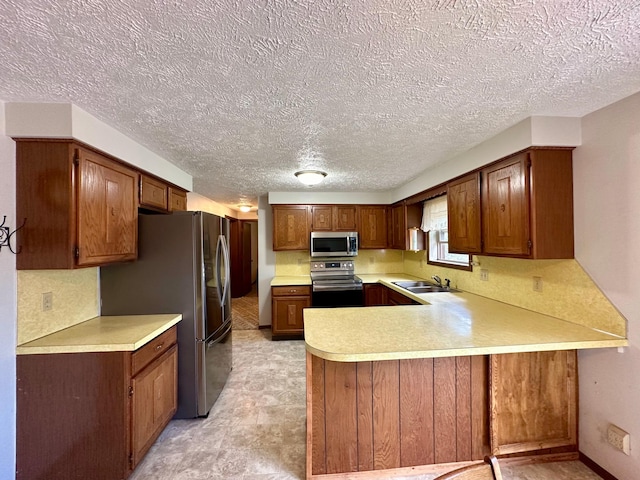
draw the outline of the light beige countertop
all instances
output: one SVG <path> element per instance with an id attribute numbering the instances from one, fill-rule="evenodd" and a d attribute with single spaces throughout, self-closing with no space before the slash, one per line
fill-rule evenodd
<path id="1" fill-rule="evenodd" d="M 16 350 L 17 355 L 28 354 L 74 353 L 124 351 L 134 351 L 147 343 L 182 320 L 182 314 L 158 314 L 148 315 L 99 316 L 76 325 L 18 346 Z"/>
<path id="2" fill-rule="evenodd" d="M 310 275 L 290 275 L 286 276 L 277 276 L 273 277 L 270 286 L 278 286 L 301 285 L 311 285 L 311 280 Z"/>
<path id="3" fill-rule="evenodd" d="M 629 341 L 625 338 L 465 292 L 453 293 L 444 292 L 420 294 L 413 294 L 389 282 L 416 278 L 401 274 L 383 274 L 379 275 L 358 275 L 366 283 L 381 283 L 418 301 L 424 305 L 365 307 L 355 307 L 336 309 L 305 309 L 304 316 L 306 349 L 314 355 L 328 360 L 345 362 L 444 357 L 574 349 L 585 349 L 627 346 Z"/>

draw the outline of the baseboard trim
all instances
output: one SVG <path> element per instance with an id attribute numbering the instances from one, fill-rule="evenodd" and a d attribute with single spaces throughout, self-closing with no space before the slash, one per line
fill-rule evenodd
<path id="1" fill-rule="evenodd" d="M 259 324 L 258 329 L 271 329 L 271 325 L 260 325 Z"/>
<path id="2" fill-rule="evenodd" d="M 605 480 L 619 480 L 594 461 L 587 456 L 581 452 L 579 452 L 579 460 L 584 464 L 590 469 L 600 476 Z"/>

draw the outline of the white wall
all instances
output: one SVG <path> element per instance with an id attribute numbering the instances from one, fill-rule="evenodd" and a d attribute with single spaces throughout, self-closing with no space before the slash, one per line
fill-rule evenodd
<path id="1" fill-rule="evenodd" d="M 17 280 L 15 265 L 15 255 L 3 247 L 0 253 L 0 407 L 0 479 L 15 478 L 15 459 L 16 409 L 15 356 L 17 324 L 17 302 L 16 298 Z M 15 145 L 12 139 L 5 135 L 5 103 L 0 103 L 0 224 L 3 216 L 7 215 L 7 223 L 12 229 L 16 228 L 15 207 Z"/>
<path id="2" fill-rule="evenodd" d="M 640 467 L 640 350 L 640 92 L 621 101 L 586 116 L 582 119 L 582 146 L 574 150 L 574 174 L 575 246 L 576 258 L 597 284 L 628 321 L 628 336 L 630 345 L 621 354 L 612 349 L 581 351 L 579 357 L 580 405 L 580 450 L 620 480 L 637 478 Z M 631 456 L 624 455 L 606 444 L 606 429 L 609 421 L 631 433 Z"/>
<path id="3" fill-rule="evenodd" d="M 259 304 L 259 325 L 264 326 L 271 325 L 271 289 L 270 284 L 272 279 L 275 275 L 275 252 L 273 251 L 272 234 L 273 225 L 272 214 L 272 208 L 266 195 L 259 198 L 258 215 L 258 282 Z"/>

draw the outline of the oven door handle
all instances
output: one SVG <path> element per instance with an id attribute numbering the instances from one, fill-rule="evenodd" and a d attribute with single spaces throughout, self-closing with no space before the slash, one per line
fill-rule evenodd
<path id="1" fill-rule="evenodd" d="M 363 290 L 362 285 L 347 285 L 317 286 L 315 285 L 311 287 L 313 292 L 318 292 L 323 291 L 321 292 L 340 291 L 359 291 Z"/>

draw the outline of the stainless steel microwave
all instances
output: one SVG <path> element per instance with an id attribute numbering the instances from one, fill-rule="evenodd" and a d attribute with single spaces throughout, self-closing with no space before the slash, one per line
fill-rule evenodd
<path id="1" fill-rule="evenodd" d="M 310 253 L 310 257 L 321 257 L 356 256 L 358 252 L 358 232 L 311 232 Z"/>

